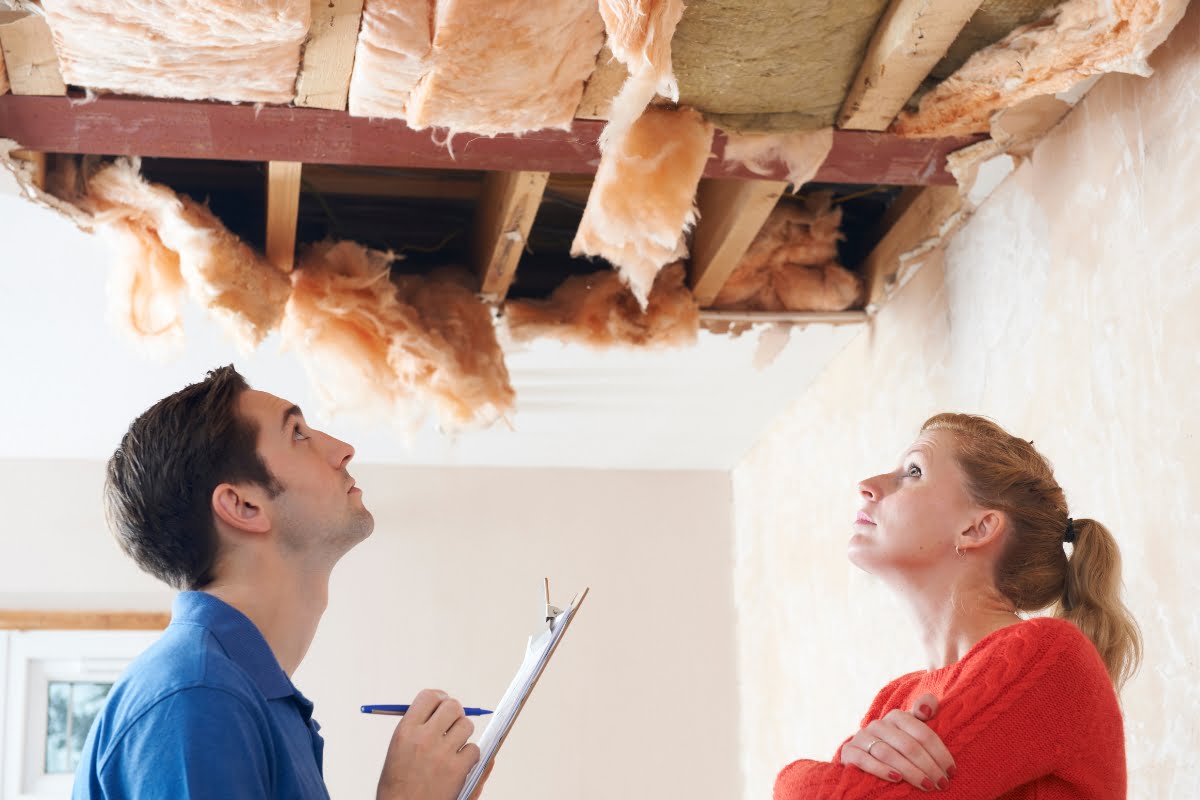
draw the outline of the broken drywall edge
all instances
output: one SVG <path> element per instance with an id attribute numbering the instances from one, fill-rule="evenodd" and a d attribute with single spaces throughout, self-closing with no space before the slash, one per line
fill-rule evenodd
<path id="1" fill-rule="evenodd" d="M 13 151 L 24 149 L 15 141 L 10 139 L 0 139 L 0 195 L 8 194 L 22 197 L 28 201 L 66 217 L 81 230 L 88 233 L 93 232 L 94 222 L 91 216 L 74 205 L 50 193 L 37 185 L 37 179 L 34 163 L 12 156 Z"/>

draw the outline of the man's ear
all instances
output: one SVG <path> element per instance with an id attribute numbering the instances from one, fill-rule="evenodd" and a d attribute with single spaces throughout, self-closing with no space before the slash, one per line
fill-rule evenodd
<path id="1" fill-rule="evenodd" d="M 262 506 L 260 496 L 263 492 L 255 487 L 244 484 L 223 483 L 214 488 L 212 499 L 212 507 L 215 518 L 238 531 L 249 534 L 261 534 L 270 530 L 271 522 L 266 511 Z"/>
<path id="2" fill-rule="evenodd" d="M 971 527 L 961 533 L 963 541 L 962 545 L 963 549 L 983 547 L 999 540 L 1007 527 L 1007 519 L 1003 514 L 995 510 L 985 509 L 975 515 Z"/>

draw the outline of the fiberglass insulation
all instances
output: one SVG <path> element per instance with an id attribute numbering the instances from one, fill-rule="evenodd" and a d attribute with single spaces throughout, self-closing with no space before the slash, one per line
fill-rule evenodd
<path id="1" fill-rule="evenodd" d="M 184 99 L 214 99 L 235 102 L 291 103 L 303 46 L 311 21 L 310 0 L 260 0 L 252 3 L 241 0 L 142 0 L 133 3 L 114 0 L 44 0 L 43 5 L 53 36 L 63 76 L 68 84 L 117 93 Z"/>
<path id="2" fill-rule="evenodd" d="M 570 254 L 600 256 L 615 265 L 643 307 L 660 268 L 687 256 L 685 235 L 698 218 L 693 199 L 710 152 L 714 128 L 692 109 L 668 110 L 649 107 L 621 139 L 611 142 L 602 157 Z"/>
<path id="3" fill-rule="evenodd" d="M 118 258 L 111 285 L 113 308 L 120 322 L 140 338 L 172 343 L 179 337 L 178 290 L 185 285 L 190 295 L 229 330 L 244 349 L 255 347 L 279 323 L 289 291 L 288 278 L 230 232 L 207 208 L 163 186 L 147 182 L 139 175 L 139 159 L 122 159 L 105 166 L 87 179 L 87 193 L 80 205 L 93 214 L 98 229 L 116 243 Z"/>
<path id="4" fill-rule="evenodd" d="M 601 349 L 617 346 L 648 347 L 671 347 L 694 344 L 699 328 L 699 307 L 685 283 L 685 269 L 681 262 L 665 268 L 659 273 L 644 311 L 616 273 L 611 270 L 569 277 L 545 300 L 509 300 L 504 307 L 504 320 L 513 340 L 519 342 L 542 338 L 551 338 Z"/>
<path id="5" fill-rule="evenodd" d="M 840 229 L 842 214 L 840 208 L 831 207 L 831 194 L 819 193 L 806 197 L 803 206 L 785 201 L 775 208 L 735 270 L 716 297 L 712 308 L 723 310 L 768 311 L 842 311 L 859 302 L 863 289 L 861 278 L 837 263 L 837 242 L 843 238 Z"/>
<path id="6" fill-rule="evenodd" d="M 365 0 L 349 90 L 349 111 L 352 115 L 388 118 L 404 118 L 407 101 L 413 87 L 427 69 L 432 42 L 432 0 Z"/>
<path id="7" fill-rule="evenodd" d="M 282 324 L 283 341 L 298 351 L 317 389 L 332 410 L 374 411 L 410 429 L 420 423 L 425 406 L 433 407 L 444 430 L 457 430 L 488 425 L 512 411 L 514 396 L 489 310 L 470 288 L 471 277 L 456 271 L 440 271 L 428 276 L 390 276 L 392 256 L 351 242 L 325 243 L 312 246 L 303 255 L 292 277 L 293 289 Z"/>
<path id="8" fill-rule="evenodd" d="M 974 54 L 963 66 L 922 98 L 916 113 L 903 113 L 892 126 L 896 133 L 913 136 L 947 136 L 987 132 L 992 114 L 1033 97 L 1066 91 L 1092 76 L 1115 71 L 1149 76 L 1148 55 L 1162 43 L 1184 14 L 1188 0 L 1068 0 L 1033 23 L 1018 28 L 1001 41 Z"/>

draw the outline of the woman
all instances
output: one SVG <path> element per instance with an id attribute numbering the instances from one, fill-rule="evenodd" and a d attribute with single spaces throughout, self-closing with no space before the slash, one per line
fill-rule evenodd
<path id="1" fill-rule="evenodd" d="M 862 505 L 848 550 L 853 564 L 887 581 L 915 610 L 930 668 L 898 678 L 878 693 L 859 731 L 844 742 L 832 762 L 797 761 L 781 771 L 774 790 L 776 800 L 808 798 L 898 798 L 932 791 L 947 797 L 970 798 L 1104 799 L 1126 797 L 1126 778 L 1122 721 L 1116 692 L 1136 669 L 1142 655 L 1139 629 L 1120 599 L 1120 557 L 1113 536 L 1094 519 L 1070 519 L 1064 496 L 1047 461 L 1027 442 L 1012 436 L 985 418 L 945 413 L 929 419 L 896 470 L 861 482 Z M 1017 614 L 1050 608 L 1054 616 L 1024 620 Z"/>

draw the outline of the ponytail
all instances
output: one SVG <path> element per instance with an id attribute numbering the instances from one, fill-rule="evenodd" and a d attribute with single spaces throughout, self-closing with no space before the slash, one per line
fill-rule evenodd
<path id="1" fill-rule="evenodd" d="M 1065 588 L 1061 599 L 1054 608 L 1054 616 L 1073 622 L 1096 646 L 1114 683 L 1119 690 L 1136 671 L 1142 658 L 1142 644 L 1139 628 L 1120 596 L 1121 558 L 1115 539 L 1103 525 L 1092 519 L 1072 520 L 1075 539 L 1071 556 L 1067 560 Z"/>

